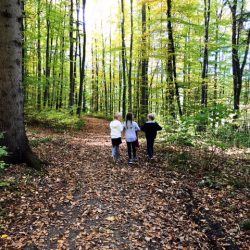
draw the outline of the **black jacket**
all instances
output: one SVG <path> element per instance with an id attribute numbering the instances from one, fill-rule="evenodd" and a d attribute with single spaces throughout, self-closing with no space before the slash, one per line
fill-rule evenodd
<path id="1" fill-rule="evenodd" d="M 162 128 L 158 123 L 153 121 L 148 121 L 150 122 L 146 122 L 141 128 L 142 131 L 144 131 L 146 136 L 147 140 L 151 139 L 155 139 L 157 134 L 157 131 L 162 130 Z"/>

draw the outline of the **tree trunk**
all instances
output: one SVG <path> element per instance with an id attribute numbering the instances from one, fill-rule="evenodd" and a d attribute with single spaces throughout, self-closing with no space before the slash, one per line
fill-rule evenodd
<path id="1" fill-rule="evenodd" d="M 37 58 L 38 62 L 37 67 L 37 75 L 38 87 L 37 104 L 37 108 L 40 112 L 41 109 L 42 95 L 42 89 L 41 84 L 42 84 L 41 80 L 42 70 L 42 65 L 41 48 L 41 20 L 40 16 L 41 12 L 41 0 L 38 0 L 37 5 L 37 25 L 38 33 L 37 50 Z"/>
<path id="2" fill-rule="evenodd" d="M 113 97 L 112 92 L 113 88 L 112 73 L 112 52 L 111 54 L 112 48 L 112 41 L 111 28 L 111 24 L 110 26 L 110 34 L 109 39 L 110 37 L 109 42 L 110 44 L 109 48 L 110 52 L 109 63 L 110 63 L 109 68 L 109 113 L 112 114 L 113 114 Z"/>
<path id="3" fill-rule="evenodd" d="M 167 65 L 168 76 L 170 96 L 169 95 L 170 107 L 170 112 L 173 117 L 175 117 L 175 111 L 173 100 L 174 102 L 174 92 L 175 92 L 177 103 L 179 114 L 181 117 L 182 115 L 182 110 L 180 100 L 179 87 L 177 81 L 176 60 L 175 51 L 175 47 L 173 35 L 172 20 L 171 22 L 172 14 L 172 0 L 167 0 L 167 14 L 168 22 L 167 20 L 168 40 L 168 61 Z"/>
<path id="4" fill-rule="evenodd" d="M 132 67 L 133 49 L 133 28 L 134 30 L 133 23 L 133 0 L 130 0 L 130 21 L 131 25 L 130 44 L 130 55 L 129 64 L 128 81 L 128 102 L 129 100 L 128 106 L 131 113 L 132 110 L 132 77 Z"/>
<path id="5" fill-rule="evenodd" d="M 102 61 L 103 77 L 104 91 L 104 95 L 105 109 L 105 113 L 106 117 L 108 113 L 108 106 L 107 85 L 106 74 L 105 59 L 106 51 L 104 37 L 103 32 L 102 34 Z"/>
<path id="6" fill-rule="evenodd" d="M 69 101 L 69 105 L 70 113 L 73 114 L 74 98 L 74 48 L 73 31 L 73 9 L 74 3 L 73 5 L 73 0 L 71 0 L 70 3 L 70 11 L 69 16 L 70 20 L 69 21 L 70 25 L 69 29 L 70 29 L 69 33 L 70 47 L 70 84 Z"/>
<path id="7" fill-rule="evenodd" d="M 95 50 L 96 48 L 95 55 L 95 65 L 96 63 L 95 71 L 96 75 L 95 73 L 95 101 L 94 99 L 95 106 L 94 111 L 97 112 L 99 111 L 99 97 L 101 93 L 99 93 L 99 63 L 98 63 L 99 61 L 98 54 L 97 39 L 95 39 Z"/>
<path id="8" fill-rule="evenodd" d="M 246 42 L 244 57 L 241 65 L 241 62 L 240 64 L 239 51 L 239 45 L 242 26 L 242 23 L 243 7 L 242 5 L 241 11 L 238 15 L 237 12 L 237 7 L 238 3 L 237 0 L 233 0 L 233 3 L 228 2 L 231 11 L 232 17 L 232 64 L 233 74 L 234 96 L 234 110 L 237 111 L 240 109 L 240 98 L 242 86 L 242 80 L 244 69 L 248 55 L 249 46 L 250 40 L 250 30 L 248 27 L 248 32 Z M 243 1 L 242 4 L 244 4 Z"/>
<path id="9" fill-rule="evenodd" d="M 204 0 L 204 26 L 205 30 L 204 39 L 204 52 L 203 56 L 202 75 L 202 94 L 201 103 L 203 107 L 207 107 L 208 97 L 208 48 L 209 32 L 210 14 L 210 0 Z"/>
<path id="10" fill-rule="evenodd" d="M 84 84 L 85 74 L 85 67 L 86 49 L 86 35 L 85 16 L 85 12 L 86 0 L 83 0 L 82 2 L 82 6 L 83 24 L 83 36 L 82 55 L 82 59 L 80 67 L 80 81 L 79 96 L 77 114 L 79 115 L 81 114 L 81 110 L 86 111 L 86 107 L 85 102 L 86 99 L 84 94 L 85 92 Z"/>
<path id="11" fill-rule="evenodd" d="M 121 0 L 121 7 L 122 17 L 121 26 L 122 44 L 122 63 L 123 87 L 123 91 L 122 108 L 122 112 L 124 118 L 126 114 L 126 99 L 127 93 L 126 76 L 126 53 L 125 36 L 125 29 L 124 25 L 125 21 L 124 4 L 124 0 Z"/>
<path id="12" fill-rule="evenodd" d="M 50 55 L 51 51 L 50 42 L 50 16 L 51 4 L 52 0 L 50 0 L 50 2 L 49 4 L 47 0 L 46 3 L 46 9 L 47 7 L 46 14 L 46 28 L 47 32 L 46 43 L 46 66 L 45 73 L 46 81 L 45 85 L 44 94 L 43 106 L 46 107 L 49 99 L 50 78 Z"/>
<path id="13" fill-rule="evenodd" d="M 0 125 L 0 132 L 4 132 L 4 138 L 0 142 L 0 146 L 6 146 L 9 153 L 7 160 L 10 163 L 21 163 L 26 162 L 31 167 L 37 169 L 41 169 L 41 162 L 32 152 L 29 145 L 24 126 L 23 107 L 24 103 L 22 77 L 22 31 L 21 33 L 22 17 L 21 2 L 14 0 L 2 0 L 0 3 L 0 49 L 1 53 L 0 60 Z"/>
<path id="14" fill-rule="evenodd" d="M 141 90 L 140 109 L 140 123 L 143 123 L 146 119 L 148 111 L 148 57 L 147 30 L 146 8 L 146 3 L 142 3 L 142 43 L 141 58 L 142 56 L 141 65 Z"/>
<path id="15" fill-rule="evenodd" d="M 174 100 L 174 88 L 173 81 L 174 83 L 173 74 L 173 58 L 172 60 L 173 54 L 171 37 L 172 35 L 172 26 L 170 18 L 171 18 L 171 12 L 172 4 L 171 0 L 167 0 L 167 7 L 168 7 L 167 11 L 168 23 L 167 21 L 168 39 L 168 46 L 167 65 L 167 75 L 168 91 L 166 94 L 166 104 L 169 104 L 169 111 L 172 117 L 174 118 L 176 117 L 175 113 Z"/>

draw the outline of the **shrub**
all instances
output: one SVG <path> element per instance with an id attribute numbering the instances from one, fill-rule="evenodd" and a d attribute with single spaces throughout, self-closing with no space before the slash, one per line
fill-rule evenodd
<path id="1" fill-rule="evenodd" d="M 44 125 L 50 128 L 52 128 L 58 130 L 62 130 L 69 129 L 78 130 L 82 129 L 84 125 L 84 121 L 79 117 L 75 115 L 71 115 L 68 111 L 61 111 L 45 110 L 40 112 L 36 111 L 29 110 L 27 115 L 26 116 L 26 121 L 29 123 L 36 123 Z"/>
<path id="2" fill-rule="evenodd" d="M 241 229 L 244 230 L 250 230 L 250 220 L 247 220 L 243 221 L 240 225 Z"/>
<path id="3" fill-rule="evenodd" d="M 248 131 L 242 131 L 238 129 L 236 129 L 234 124 L 226 124 L 226 125 L 219 127 L 216 133 L 216 136 L 217 140 L 218 140 L 225 143 L 228 147 L 236 146 L 237 147 L 250 147 L 250 135 Z"/>
<path id="4" fill-rule="evenodd" d="M 6 149 L 6 147 L 4 147 L 0 146 L 0 172 L 4 170 L 6 168 L 7 164 L 3 161 L 1 160 L 2 158 L 3 157 L 8 155 L 8 153 Z M 0 139 L 4 138 L 3 137 L 3 135 L 1 132 L 0 134 Z"/>

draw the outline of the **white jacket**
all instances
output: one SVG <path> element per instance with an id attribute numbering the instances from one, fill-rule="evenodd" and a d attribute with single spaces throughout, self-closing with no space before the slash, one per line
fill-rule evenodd
<path id="1" fill-rule="evenodd" d="M 120 138 L 121 136 L 121 132 L 123 131 L 123 127 L 122 123 L 118 120 L 113 120 L 110 124 L 111 134 L 111 138 L 113 139 Z"/>
<path id="2" fill-rule="evenodd" d="M 139 131 L 140 129 L 137 123 L 133 121 L 132 124 L 129 120 L 126 125 L 126 121 L 123 125 L 125 129 L 125 137 L 127 142 L 132 142 L 136 141 L 137 137 L 136 135 L 136 131 Z"/>

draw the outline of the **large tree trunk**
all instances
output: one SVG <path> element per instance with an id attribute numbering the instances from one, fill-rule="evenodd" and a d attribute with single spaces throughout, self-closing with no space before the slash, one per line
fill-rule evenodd
<path id="1" fill-rule="evenodd" d="M 21 163 L 26 162 L 30 166 L 37 169 L 41 169 L 41 162 L 31 151 L 25 131 L 23 112 L 23 103 L 24 105 L 22 78 L 22 39 L 21 26 L 22 20 L 21 1 L 11 0 L 0 0 L 0 50 L 1 54 L 0 59 L 0 132 L 4 132 L 4 139 L 0 140 L 0 145 L 8 148 L 9 155 L 6 160 L 10 163 Z"/>

